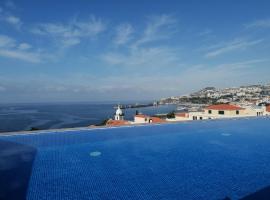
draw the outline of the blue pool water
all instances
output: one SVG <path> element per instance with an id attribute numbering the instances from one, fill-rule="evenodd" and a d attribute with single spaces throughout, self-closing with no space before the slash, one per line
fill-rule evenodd
<path id="1" fill-rule="evenodd" d="M 169 124 L 146 126 L 126 127 L 73 131 L 7 136 L 0 136 L 0 141 L 7 143 L 5 151 L 0 152 L 0 176 L 13 169 L 19 169 L 24 162 L 29 162 L 22 174 L 21 179 L 27 180 L 26 184 L 17 177 L 7 176 L 5 182 L 11 187 L 0 190 L 0 198 L 8 199 L 10 193 L 19 189 L 25 190 L 20 197 L 24 195 L 30 200 L 50 199 L 55 200 L 65 199 L 69 200 L 78 199 L 112 199 L 116 200 L 127 199 L 203 199 L 212 200 L 223 199 L 227 196 L 231 199 L 240 199 L 264 188 L 270 186 L 270 118 L 188 122 L 179 124 Z M 10 144 L 21 145 L 24 150 L 16 152 Z M 6 166 L 9 159 L 15 163 L 10 163 Z M 4 157 L 7 162 L 2 162 Z M 14 187 L 14 181 L 18 183 Z M 29 175 L 29 165 L 31 173 Z"/>

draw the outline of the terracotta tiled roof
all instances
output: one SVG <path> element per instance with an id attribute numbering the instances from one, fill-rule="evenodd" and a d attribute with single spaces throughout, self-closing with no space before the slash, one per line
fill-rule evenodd
<path id="1" fill-rule="evenodd" d="M 166 121 L 160 118 L 156 117 L 150 117 L 150 120 L 152 120 L 152 123 L 162 123 L 166 122 Z"/>
<path id="2" fill-rule="evenodd" d="M 142 118 L 153 121 L 150 123 L 161 123 L 166 122 L 166 121 L 158 117 L 151 117 L 146 115 L 140 114 L 133 116 L 135 117 Z"/>
<path id="3" fill-rule="evenodd" d="M 187 113 L 175 113 L 175 116 L 180 117 L 188 117 L 190 115 Z"/>
<path id="4" fill-rule="evenodd" d="M 269 104 L 266 108 L 266 111 L 269 112 L 270 112 L 270 106 Z"/>
<path id="5" fill-rule="evenodd" d="M 234 105 L 226 104 L 218 104 L 216 105 L 211 105 L 205 108 L 205 109 L 210 110 L 243 110 L 244 108 Z"/>
<path id="6" fill-rule="evenodd" d="M 134 117 L 144 118 L 148 118 L 149 116 L 141 114 L 137 114 L 139 115 L 135 115 Z"/>
<path id="7" fill-rule="evenodd" d="M 120 126 L 129 125 L 130 123 L 130 122 L 123 120 L 108 120 L 106 124 L 106 126 Z"/>

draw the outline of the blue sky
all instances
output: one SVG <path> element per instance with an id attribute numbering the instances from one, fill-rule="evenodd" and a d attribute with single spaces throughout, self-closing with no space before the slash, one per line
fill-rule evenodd
<path id="1" fill-rule="evenodd" d="M 8 1 L 0 0 L 0 102 L 43 102 L 66 101 L 104 101 L 147 100 L 190 93 L 206 86 L 227 87 L 248 84 L 269 83 L 270 65 L 270 2 L 261 0 L 225 1 L 153 1 L 104 1 L 100 0 L 38 1 Z"/>

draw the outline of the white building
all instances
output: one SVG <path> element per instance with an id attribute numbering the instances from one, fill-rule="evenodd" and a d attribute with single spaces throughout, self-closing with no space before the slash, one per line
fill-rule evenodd
<path id="1" fill-rule="evenodd" d="M 264 107 L 255 105 L 249 105 L 251 106 L 246 106 L 245 109 L 245 114 L 253 116 L 261 116 L 263 115 L 265 111 Z"/>
<path id="2" fill-rule="evenodd" d="M 141 114 L 137 114 L 139 115 L 135 115 L 134 118 L 134 123 L 137 124 L 153 123 L 163 123 L 166 121 L 157 117 L 153 117 Z"/>
<path id="3" fill-rule="evenodd" d="M 118 108 L 117 109 L 114 118 L 115 116 L 115 120 L 124 120 L 124 114 L 119 105 L 118 104 Z"/>
<path id="4" fill-rule="evenodd" d="M 196 112 L 180 113 L 176 113 L 174 119 L 167 119 L 167 121 L 180 121 L 195 120 L 216 119 L 226 118 L 245 117 L 250 117 L 261 116 L 269 113 L 270 116 L 270 105 L 268 108 L 264 109 L 263 107 L 257 106 L 253 106 L 241 107 L 236 105 L 226 104 L 219 104 L 217 105 L 212 105 L 205 108 L 203 112 Z"/>

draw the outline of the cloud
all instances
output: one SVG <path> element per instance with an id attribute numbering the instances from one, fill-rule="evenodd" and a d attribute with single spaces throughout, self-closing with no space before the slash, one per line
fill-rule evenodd
<path id="1" fill-rule="evenodd" d="M 82 41 L 80 39 L 73 37 L 75 38 L 72 37 L 70 38 L 66 38 L 62 39 L 62 42 L 61 40 L 63 47 L 68 47 L 76 45 L 80 43 Z"/>
<path id="2" fill-rule="evenodd" d="M 211 34 L 212 34 L 213 31 L 209 29 L 206 29 L 198 33 L 198 36 L 207 36 Z"/>
<path id="3" fill-rule="evenodd" d="M 12 15 L 8 15 L 4 14 L 2 16 L 0 11 L 0 20 L 6 23 L 7 23 L 15 28 L 19 30 L 21 27 L 23 23 L 22 22 L 20 18 Z"/>
<path id="4" fill-rule="evenodd" d="M 167 39 L 171 37 L 172 34 L 176 32 L 176 26 L 177 20 L 175 19 L 170 15 L 163 14 L 163 15 L 149 17 L 148 20 L 147 26 L 142 36 L 134 45 L 135 46 L 141 45 L 146 43 L 154 41 Z"/>
<path id="5" fill-rule="evenodd" d="M 5 57 L 16 59 L 17 59 L 29 62 L 36 63 L 42 62 L 41 61 L 41 55 L 37 53 L 21 51 L 19 50 L 10 50 L 0 49 L 0 56 Z"/>
<path id="6" fill-rule="evenodd" d="M 34 63 L 38 63 L 41 62 L 41 54 L 37 52 L 33 51 L 31 52 L 25 50 L 29 50 L 31 47 L 31 45 L 27 43 L 25 43 L 17 44 L 16 40 L 8 36 L 4 35 L 0 35 L 0 56 L 10 58 L 17 59 L 25 61 Z"/>
<path id="7" fill-rule="evenodd" d="M 204 56 L 208 58 L 209 58 L 218 56 L 222 54 L 228 53 L 232 51 L 239 50 L 243 50 L 247 48 L 258 44 L 262 42 L 263 40 L 264 39 L 254 40 L 253 41 L 239 40 L 238 39 L 231 42 L 227 42 L 229 43 L 215 45 L 209 48 L 215 49 L 210 51 Z"/>
<path id="8" fill-rule="evenodd" d="M 32 46 L 30 44 L 26 43 L 21 43 L 18 47 L 19 50 L 27 50 L 32 48 Z"/>
<path id="9" fill-rule="evenodd" d="M 218 69 L 221 69 L 226 68 L 226 70 L 239 70 L 251 68 L 253 68 L 256 66 L 253 64 L 256 64 L 268 61 L 267 59 L 252 59 L 254 60 L 250 60 L 239 62 L 231 63 L 221 64 L 215 67 Z"/>
<path id="10" fill-rule="evenodd" d="M 4 9 L 0 7 L 0 20 L 11 25 L 17 29 L 20 29 L 23 23 L 22 22 L 20 18 L 10 13 L 7 9 L 11 9 L 12 7 L 12 9 L 16 8 L 14 3 L 12 1 L 8 1 L 7 0 L 6 5 L 5 9 Z"/>
<path id="11" fill-rule="evenodd" d="M 58 42 L 59 42 L 66 47 L 72 46 L 76 45 L 80 43 L 82 38 L 93 38 L 95 37 L 104 31 L 105 31 L 106 27 L 105 23 L 103 21 L 92 16 L 89 20 L 85 21 L 80 21 L 76 19 L 72 20 L 68 23 L 45 23 L 36 25 L 32 30 L 32 33 L 36 34 L 50 37 L 54 39 Z"/>
<path id="12" fill-rule="evenodd" d="M 117 27 L 116 30 L 116 35 L 114 39 L 114 43 L 117 45 L 122 45 L 126 43 L 131 40 L 131 35 L 134 31 L 133 26 L 127 23 L 126 24 L 122 24 Z"/>
<path id="13" fill-rule="evenodd" d="M 105 53 L 101 57 L 102 60 L 106 62 L 106 64 L 116 66 L 123 67 L 130 70 L 140 69 L 144 69 L 145 71 L 154 70 L 170 67 L 177 67 L 181 65 L 178 53 L 178 49 L 167 46 L 162 45 L 159 43 L 152 43 L 160 40 L 169 39 L 172 34 L 176 32 L 176 21 L 171 15 L 167 15 L 163 14 L 158 16 L 152 16 L 147 18 L 148 20 L 147 24 L 145 28 L 142 32 L 137 34 L 137 38 L 133 37 L 131 42 L 125 52 L 121 51 L 117 52 L 114 51 Z M 123 44 L 130 40 L 130 35 L 133 31 L 132 25 L 125 24 L 118 27 L 118 36 L 116 40 L 118 44 Z M 148 45 L 142 45 L 148 43 Z"/>
<path id="14" fill-rule="evenodd" d="M 16 41 L 13 39 L 5 35 L 0 35 L 0 48 L 8 48 L 15 47 L 16 45 Z"/>
<path id="15" fill-rule="evenodd" d="M 15 16 L 9 15 L 10 16 L 6 16 L 4 20 L 8 23 L 12 25 L 17 28 L 20 28 L 22 24 L 21 19 L 20 18 Z"/>
<path id="16" fill-rule="evenodd" d="M 135 69 L 144 68 L 146 72 L 147 70 L 148 69 L 154 69 L 156 70 L 161 67 L 165 67 L 164 68 L 172 66 L 177 66 L 180 64 L 180 60 L 178 55 L 177 54 L 177 50 L 172 48 L 166 47 L 152 47 L 150 48 L 137 48 L 131 49 L 128 55 L 119 53 L 109 53 L 105 54 L 101 57 L 107 64 L 117 66 L 122 66 L 127 68 L 130 67 L 134 67 L 134 71 Z"/>
<path id="17" fill-rule="evenodd" d="M 248 28 L 270 28 L 270 19 L 261 19 L 263 20 L 258 20 L 253 22 L 249 24 L 246 24 L 245 27 Z"/>

